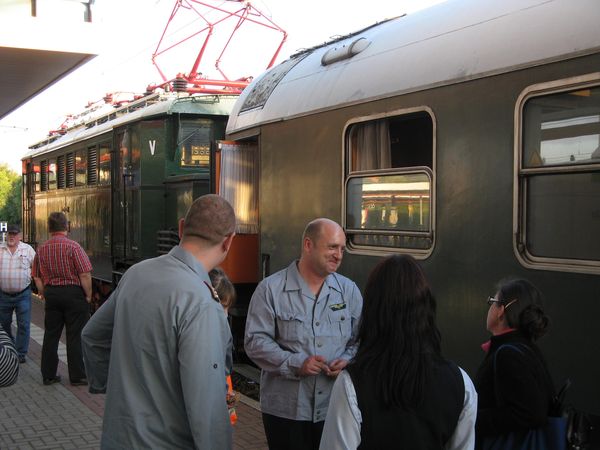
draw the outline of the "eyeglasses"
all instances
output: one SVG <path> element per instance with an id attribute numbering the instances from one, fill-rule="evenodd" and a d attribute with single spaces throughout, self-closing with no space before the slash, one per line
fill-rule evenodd
<path id="1" fill-rule="evenodd" d="M 495 303 L 497 303 L 503 305 L 504 305 L 505 309 L 507 308 L 518 300 L 519 299 L 514 299 L 510 301 L 507 303 L 503 303 L 502 301 L 490 296 L 487 300 L 487 304 L 490 306 Z"/>
<path id="2" fill-rule="evenodd" d="M 491 296 L 487 298 L 487 304 L 490 306 L 495 303 L 501 303 L 501 301 Z"/>

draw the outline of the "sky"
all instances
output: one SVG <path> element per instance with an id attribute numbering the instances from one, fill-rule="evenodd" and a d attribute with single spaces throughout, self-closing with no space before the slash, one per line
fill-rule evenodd
<path id="1" fill-rule="evenodd" d="M 0 163 L 6 163 L 17 172 L 21 171 L 20 159 L 27 153 L 29 146 L 46 137 L 49 131 L 58 128 L 69 114 L 80 114 L 89 102 L 97 102 L 109 92 L 128 92 L 143 93 L 147 85 L 161 82 L 160 74 L 152 64 L 151 58 L 175 4 L 175 0 L 95 0 L 92 20 L 100 29 L 103 37 L 99 55 L 91 61 L 58 82 L 0 121 Z M 289 0 L 253 0 L 251 4 L 285 31 L 288 36 L 276 63 L 284 61 L 298 50 L 321 44 L 336 36 L 347 34 L 386 19 L 417 11 L 445 0 L 304 0 L 296 2 Z M 244 76 L 257 76 L 265 69 L 272 54 L 282 38 L 282 34 L 274 31 L 263 32 L 259 27 L 247 25 L 239 39 L 233 42 L 227 55 L 222 58 L 221 68 L 231 80 Z M 167 52 L 158 59 L 158 65 L 169 79 L 180 72 L 189 73 L 200 47 L 197 40 L 191 40 L 179 49 Z M 182 10 L 167 31 L 164 43 L 168 45 L 200 28 L 197 14 Z M 209 48 L 202 71 L 206 76 L 217 77 L 214 67 L 215 55 L 211 54 Z M 211 43 L 217 44 L 228 35 L 224 27 L 220 34 L 213 35 Z M 214 6 L 232 2 L 204 0 Z M 215 18 L 208 13 L 207 18 Z"/>

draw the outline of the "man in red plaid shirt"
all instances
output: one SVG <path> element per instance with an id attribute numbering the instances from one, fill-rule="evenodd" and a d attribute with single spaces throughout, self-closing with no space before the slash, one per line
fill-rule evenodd
<path id="1" fill-rule="evenodd" d="M 92 299 L 91 275 L 92 265 L 87 255 L 78 243 L 67 238 L 68 221 L 63 212 L 52 212 L 48 218 L 48 230 L 52 237 L 37 249 L 32 272 L 39 293 L 45 300 L 45 329 L 42 350 L 41 368 L 44 386 L 61 381 L 57 374 L 58 360 L 57 350 L 63 326 L 66 326 L 67 342 L 67 356 L 69 376 L 72 385 L 86 385 L 87 381 L 81 351 L 81 331 L 89 319 L 89 304 Z"/>

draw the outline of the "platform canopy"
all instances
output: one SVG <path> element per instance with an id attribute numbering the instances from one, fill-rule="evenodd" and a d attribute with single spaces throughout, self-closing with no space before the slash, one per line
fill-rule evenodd
<path id="1" fill-rule="evenodd" d="M 93 0 L 75 2 L 70 0 L 52 1 L 53 15 L 46 10 L 40 10 L 40 3 L 35 0 L 12 0 L 8 2 L 0 2 L 0 119 L 7 115 L 50 86 L 97 55 L 99 50 L 99 31 L 91 21 L 91 4 Z M 72 9 L 75 5 L 78 9 L 78 14 L 72 14 Z M 60 13 L 57 20 L 57 9 Z"/>

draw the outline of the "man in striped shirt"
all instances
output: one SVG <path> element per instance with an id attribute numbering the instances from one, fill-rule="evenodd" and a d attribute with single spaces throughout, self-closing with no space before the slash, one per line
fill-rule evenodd
<path id="1" fill-rule="evenodd" d="M 6 244 L 0 246 L 0 325 L 15 344 L 19 360 L 23 364 L 26 360 L 26 355 L 28 351 L 30 332 L 31 302 L 31 269 L 35 255 L 33 248 L 27 244 L 21 242 L 21 231 L 18 225 L 9 224 L 7 228 L 7 239 Z M 13 313 L 16 312 L 17 326 L 16 338 L 12 336 L 11 325 Z"/>
<path id="2" fill-rule="evenodd" d="M 89 304 L 92 299 L 91 273 L 92 265 L 86 253 L 78 243 L 67 238 L 68 221 L 63 212 L 52 212 L 48 218 L 48 231 L 52 237 L 39 247 L 34 261 L 32 273 L 39 293 L 45 300 L 45 329 L 42 350 L 41 368 L 44 386 L 61 381 L 57 374 L 58 360 L 57 350 L 63 326 L 66 326 L 67 344 L 67 356 L 69 376 L 72 385 L 86 385 L 87 381 L 81 351 L 81 331 L 89 319 Z"/>

